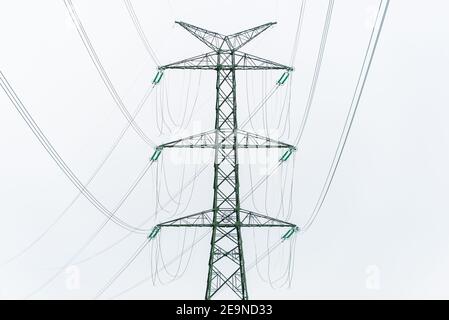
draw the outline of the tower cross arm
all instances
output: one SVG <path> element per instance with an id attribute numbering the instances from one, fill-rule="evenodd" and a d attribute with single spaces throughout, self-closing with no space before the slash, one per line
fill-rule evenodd
<path id="1" fill-rule="evenodd" d="M 238 51 L 233 53 L 234 57 L 234 62 L 231 54 L 222 54 L 215 52 L 209 52 L 159 67 L 161 71 L 169 69 L 186 69 L 209 70 L 233 70 L 231 69 L 240 70 L 279 70 L 292 71 L 294 68 L 250 54 Z M 220 59 L 217 58 L 220 54 Z"/>
<path id="2" fill-rule="evenodd" d="M 161 71 L 169 69 L 187 69 L 210 70 L 217 70 L 217 60 L 218 54 L 215 52 L 209 52 L 204 54 L 199 55 L 176 62 L 161 66 L 159 68 Z"/>
<path id="3" fill-rule="evenodd" d="M 293 68 L 273 61 L 250 54 L 238 51 L 235 54 L 235 69 L 238 70 L 278 70 L 293 71 Z"/>
<path id="4" fill-rule="evenodd" d="M 214 222 L 213 215 L 213 210 L 206 210 L 201 212 L 183 217 L 168 221 L 158 224 L 157 227 L 209 227 L 218 226 L 226 228 L 232 228 L 236 226 L 236 222 L 231 219 L 234 210 L 230 210 L 223 215 L 220 219 Z M 248 210 L 240 209 L 239 212 L 241 219 L 237 224 L 241 227 L 275 227 L 295 229 L 295 232 L 298 228 L 295 224 L 250 211 Z"/>
<path id="5" fill-rule="evenodd" d="M 237 148 L 258 149 L 267 149 L 271 148 L 280 149 L 287 149 L 295 151 L 296 147 L 292 145 L 266 137 L 253 133 L 237 129 L 235 130 L 228 130 L 211 130 L 198 134 L 168 142 L 158 146 L 159 151 L 165 148 L 196 148 L 203 149 L 207 148 L 214 149 L 233 149 Z"/>

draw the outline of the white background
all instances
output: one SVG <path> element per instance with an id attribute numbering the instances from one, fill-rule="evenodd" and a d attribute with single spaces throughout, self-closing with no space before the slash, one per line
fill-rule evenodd
<path id="1" fill-rule="evenodd" d="M 449 207 L 447 203 L 449 146 L 448 112 L 449 30 L 447 1 L 392 0 L 372 67 L 345 153 L 325 204 L 312 229 L 297 238 L 294 275 L 290 288 L 274 289 L 260 279 L 255 269 L 248 272 L 249 296 L 254 299 L 347 298 L 449 298 Z M 60 154 L 83 181 L 87 180 L 126 122 L 108 94 L 86 52 L 62 1 L 0 0 L 0 68 Z M 325 56 L 311 115 L 301 147 L 295 158 L 293 223 L 300 225 L 306 221 L 317 198 L 339 135 L 361 65 L 378 0 L 336 0 Z M 56 218 L 77 192 L 44 151 L 4 94 L 0 94 L 0 261 L 6 261 L 27 246 Z M 152 46 L 163 64 L 208 51 L 206 47 L 172 22 L 180 20 L 223 33 L 231 33 L 270 21 L 278 21 L 277 25 L 245 47 L 247 51 L 285 64 L 289 64 L 299 12 L 299 1 L 153 1 L 133 0 L 134 6 Z M 146 53 L 121 0 L 73 0 L 74 4 L 104 66 L 127 106 L 132 110 L 154 77 L 156 66 Z M 0 268 L 0 294 L 2 298 L 24 298 L 56 273 L 105 219 L 83 198 L 40 242 L 20 258 Z M 55 280 L 31 298 L 93 298 L 145 238 L 136 234 L 108 252 L 85 263 L 63 270 Z M 145 164 L 153 151 L 130 131 L 90 188 L 109 208 L 113 206 Z M 300 121 L 311 80 L 327 4 L 325 0 L 308 1 L 292 84 L 291 122 L 293 133 Z M 203 298 L 205 286 L 209 240 L 205 239 L 195 249 L 187 271 L 181 279 L 166 285 L 147 283 L 120 297 L 148 299 Z M 147 176 L 120 213 L 120 217 L 135 225 L 153 213 L 155 204 L 154 177 L 153 173 Z M 204 104 L 195 115 L 188 134 L 211 128 L 213 122 L 214 75 L 203 75 L 199 95 Z M 101 298 L 111 297 L 149 275 L 149 258 L 146 250 Z M 188 214 L 211 206 L 212 174 L 210 168 L 198 181 Z M 181 71 L 169 74 L 173 113 L 179 118 L 185 107 L 185 76 Z M 111 244 L 127 232 L 110 224 L 79 258 L 86 257 Z M 151 101 L 139 117 L 138 122 L 157 143 L 170 140 L 170 133 L 159 135 Z M 167 257 L 174 255 L 183 234 L 167 233 L 162 240 Z M 171 188 L 176 189 L 182 161 L 171 158 L 166 163 Z M 248 235 L 245 250 L 251 257 L 253 237 Z M 240 106 L 246 105 L 243 87 L 239 91 Z M 269 192 L 275 195 L 278 189 L 274 181 Z M 162 214 L 147 227 L 165 219 Z M 242 178 L 242 188 L 248 188 L 248 181 Z M 273 73 L 273 82 L 281 74 Z M 196 166 L 188 164 L 189 172 Z"/>

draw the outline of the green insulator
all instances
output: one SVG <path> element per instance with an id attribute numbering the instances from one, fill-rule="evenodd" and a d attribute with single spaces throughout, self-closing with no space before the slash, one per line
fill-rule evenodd
<path id="1" fill-rule="evenodd" d="M 282 236 L 282 240 L 286 240 L 290 238 L 295 232 L 299 231 L 299 228 L 296 226 L 289 229 L 289 231 L 287 233 Z"/>
<path id="2" fill-rule="evenodd" d="M 290 149 L 286 151 L 283 155 L 280 160 L 281 161 L 283 162 L 288 160 L 288 158 L 292 155 L 293 151 L 293 149 Z"/>
<path id="3" fill-rule="evenodd" d="M 153 154 L 151 158 L 151 161 L 157 161 L 160 156 L 160 155 L 162 151 L 161 149 L 156 149 Z"/>
<path id="4" fill-rule="evenodd" d="M 162 72 L 164 71 L 158 71 L 154 78 L 152 83 L 155 85 L 159 83 L 160 82 L 162 78 L 164 73 Z"/>
<path id="5" fill-rule="evenodd" d="M 289 78 L 290 72 L 285 72 L 280 78 L 277 82 L 278 85 L 283 85 L 287 80 Z"/>
<path id="6" fill-rule="evenodd" d="M 152 230 L 150 234 L 148 235 L 148 239 L 154 239 L 157 235 L 159 232 L 161 228 L 160 226 L 155 226 Z"/>

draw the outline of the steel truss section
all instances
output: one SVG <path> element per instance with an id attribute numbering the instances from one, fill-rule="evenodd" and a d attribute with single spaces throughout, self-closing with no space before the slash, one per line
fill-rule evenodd
<path id="1" fill-rule="evenodd" d="M 215 51 L 235 51 L 239 49 L 247 43 L 256 37 L 261 33 L 276 23 L 274 22 L 267 23 L 262 25 L 227 36 L 192 25 L 184 22 L 175 22 L 180 25 L 194 36 L 205 44 L 210 48 Z"/>
<path id="2" fill-rule="evenodd" d="M 249 211 L 249 210 L 240 209 L 240 227 L 279 227 L 296 228 L 294 224 L 264 215 Z M 208 210 L 187 216 L 162 223 L 157 226 L 159 227 L 213 227 L 213 210 Z M 231 228 L 235 226 L 231 218 L 236 212 L 232 210 L 222 210 L 223 216 L 217 222 L 216 226 L 223 228 Z"/>
<path id="3" fill-rule="evenodd" d="M 238 129 L 236 130 L 213 130 L 202 133 L 170 142 L 159 146 L 158 149 L 169 148 L 208 148 L 231 149 L 235 147 L 240 148 L 259 148 L 263 149 L 270 148 L 287 148 L 292 150 L 296 150 L 295 147 L 286 143 L 275 140 L 252 133 Z M 234 138 L 236 138 L 236 144 L 234 144 Z"/>
<path id="4" fill-rule="evenodd" d="M 224 55 L 215 51 L 196 56 L 163 66 L 159 67 L 159 70 L 172 69 L 182 69 L 205 70 L 219 70 L 217 69 L 229 70 L 233 69 L 238 70 L 283 70 L 292 71 L 293 68 L 262 58 L 243 52 L 234 52 L 234 62 L 231 61 L 232 55 Z M 221 57 L 220 62 L 218 60 L 219 56 Z"/>

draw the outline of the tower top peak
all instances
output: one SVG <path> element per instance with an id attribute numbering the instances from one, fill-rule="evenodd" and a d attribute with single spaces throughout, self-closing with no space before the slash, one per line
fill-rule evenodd
<path id="1" fill-rule="evenodd" d="M 210 48 L 215 51 L 236 51 L 242 47 L 273 25 L 277 22 L 271 22 L 255 27 L 248 29 L 232 34 L 228 35 L 224 35 L 219 33 L 195 26 L 185 22 L 177 21 L 175 22 L 181 26 L 205 44 Z"/>

